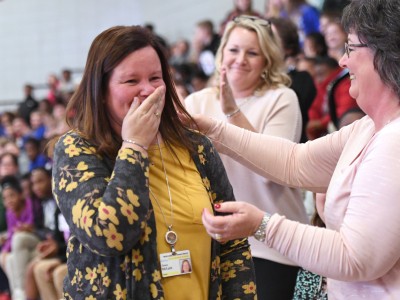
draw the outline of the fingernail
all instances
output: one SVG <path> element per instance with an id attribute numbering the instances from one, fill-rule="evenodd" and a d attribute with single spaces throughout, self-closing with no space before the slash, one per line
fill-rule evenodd
<path id="1" fill-rule="evenodd" d="M 218 203 L 216 204 L 214 204 L 214 208 L 216 209 L 220 209 L 221 205 Z"/>

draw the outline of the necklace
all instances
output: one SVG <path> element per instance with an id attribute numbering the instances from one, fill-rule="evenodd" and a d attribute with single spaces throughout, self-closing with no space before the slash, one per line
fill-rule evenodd
<path id="1" fill-rule="evenodd" d="M 171 251 L 174 255 L 176 253 L 175 249 L 175 245 L 178 239 L 178 236 L 176 232 L 172 230 L 173 226 L 173 203 L 170 189 L 168 177 L 163 158 L 162 152 L 159 141 L 158 134 L 157 136 L 157 143 L 159 151 L 166 182 L 169 199 L 170 205 L 170 225 L 168 225 L 166 217 L 157 198 L 151 189 L 150 187 L 149 189 L 150 193 L 153 197 L 157 204 L 160 210 L 167 228 L 167 231 L 165 235 L 165 239 L 167 243 L 171 246 Z"/>

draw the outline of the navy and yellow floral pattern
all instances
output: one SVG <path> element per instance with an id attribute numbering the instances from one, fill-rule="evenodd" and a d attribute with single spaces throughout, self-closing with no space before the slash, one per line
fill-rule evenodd
<path id="1" fill-rule="evenodd" d="M 54 153 L 53 182 L 53 191 L 56 200 L 70 227 L 71 233 L 67 249 L 68 265 L 68 274 L 64 282 L 64 298 L 77 300 L 104 299 L 164 299 L 157 250 L 154 212 L 149 197 L 149 161 L 147 156 L 128 148 L 120 150 L 115 162 L 98 155 L 96 148 L 75 131 L 70 131 L 60 138 L 56 145 Z M 210 271 L 210 284 L 209 299 L 257 299 L 253 264 L 247 239 L 240 239 L 222 244 L 212 241 L 212 251 Z M 233 192 L 218 154 L 207 137 L 201 136 L 197 154 L 192 157 L 213 203 L 235 199 Z"/>

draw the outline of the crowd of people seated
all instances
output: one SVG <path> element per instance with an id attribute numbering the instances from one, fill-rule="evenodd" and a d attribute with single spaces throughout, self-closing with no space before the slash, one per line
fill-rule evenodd
<path id="1" fill-rule="evenodd" d="M 49 75 L 49 88 L 45 100 L 36 100 L 34 93 L 34 88 L 30 83 L 23 86 L 24 98 L 14 111 L 6 111 L 1 114 L 0 123 L 0 244 L 1 251 L 0 258 L 0 299 L 19 299 L 56 299 L 61 297 L 62 281 L 65 274 L 65 247 L 69 232 L 68 227 L 60 214 L 51 191 L 51 182 L 52 160 L 51 155 L 45 151 L 47 142 L 68 130 L 65 120 L 65 111 L 68 100 L 76 87 L 71 80 L 71 70 L 64 69 L 60 80 L 55 74 Z"/>
<path id="2" fill-rule="evenodd" d="M 51 193 L 51 179 L 52 157 L 45 151 L 48 141 L 68 130 L 65 113 L 68 102 L 76 87 L 70 69 L 64 69 L 59 74 L 50 74 L 47 81 L 48 93 L 43 100 L 36 99 L 34 85 L 27 83 L 23 88 L 24 96 L 15 111 L 3 111 L 0 116 L 0 275 L 0 299 L 24 299 L 61 299 L 62 279 L 65 274 L 65 248 L 69 233 L 68 228 Z M 206 18 L 196 23 L 193 37 L 171 42 L 161 37 L 168 55 L 178 94 L 182 102 L 193 93 L 215 85 L 215 60 L 226 23 L 241 15 L 255 16 L 270 20 L 282 48 L 286 68 L 299 101 L 303 122 L 302 142 L 316 138 L 342 126 L 345 118 L 353 120 L 364 116 L 348 93 L 350 82 L 348 74 L 338 66 L 338 61 L 345 51 L 346 34 L 340 24 L 341 10 L 347 1 L 325 1 L 321 11 L 304 1 L 286 0 L 266 0 L 266 12 L 254 11 L 250 0 L 234 0 L 234 7 L 218 25 Z M 290 44 L 290 32 L 285 32 L 285 28 L 296 28 L 295 44 Z M 149 24 L 149 29 L 154 30 Z"/>

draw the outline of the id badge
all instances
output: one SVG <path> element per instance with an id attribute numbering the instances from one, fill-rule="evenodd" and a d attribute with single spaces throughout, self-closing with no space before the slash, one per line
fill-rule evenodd
<path id="1" fill-rule="evenodd" d="M 184 250 L 182 251 L 176 251 L 174 255 L 172 252 L 164 253 L 160 254 L 160 261 L 162 277 L 167 277 L 181 275 L 188 274 L 192 272 L 192 266 L 190 254 L 190 250 Z"/>

